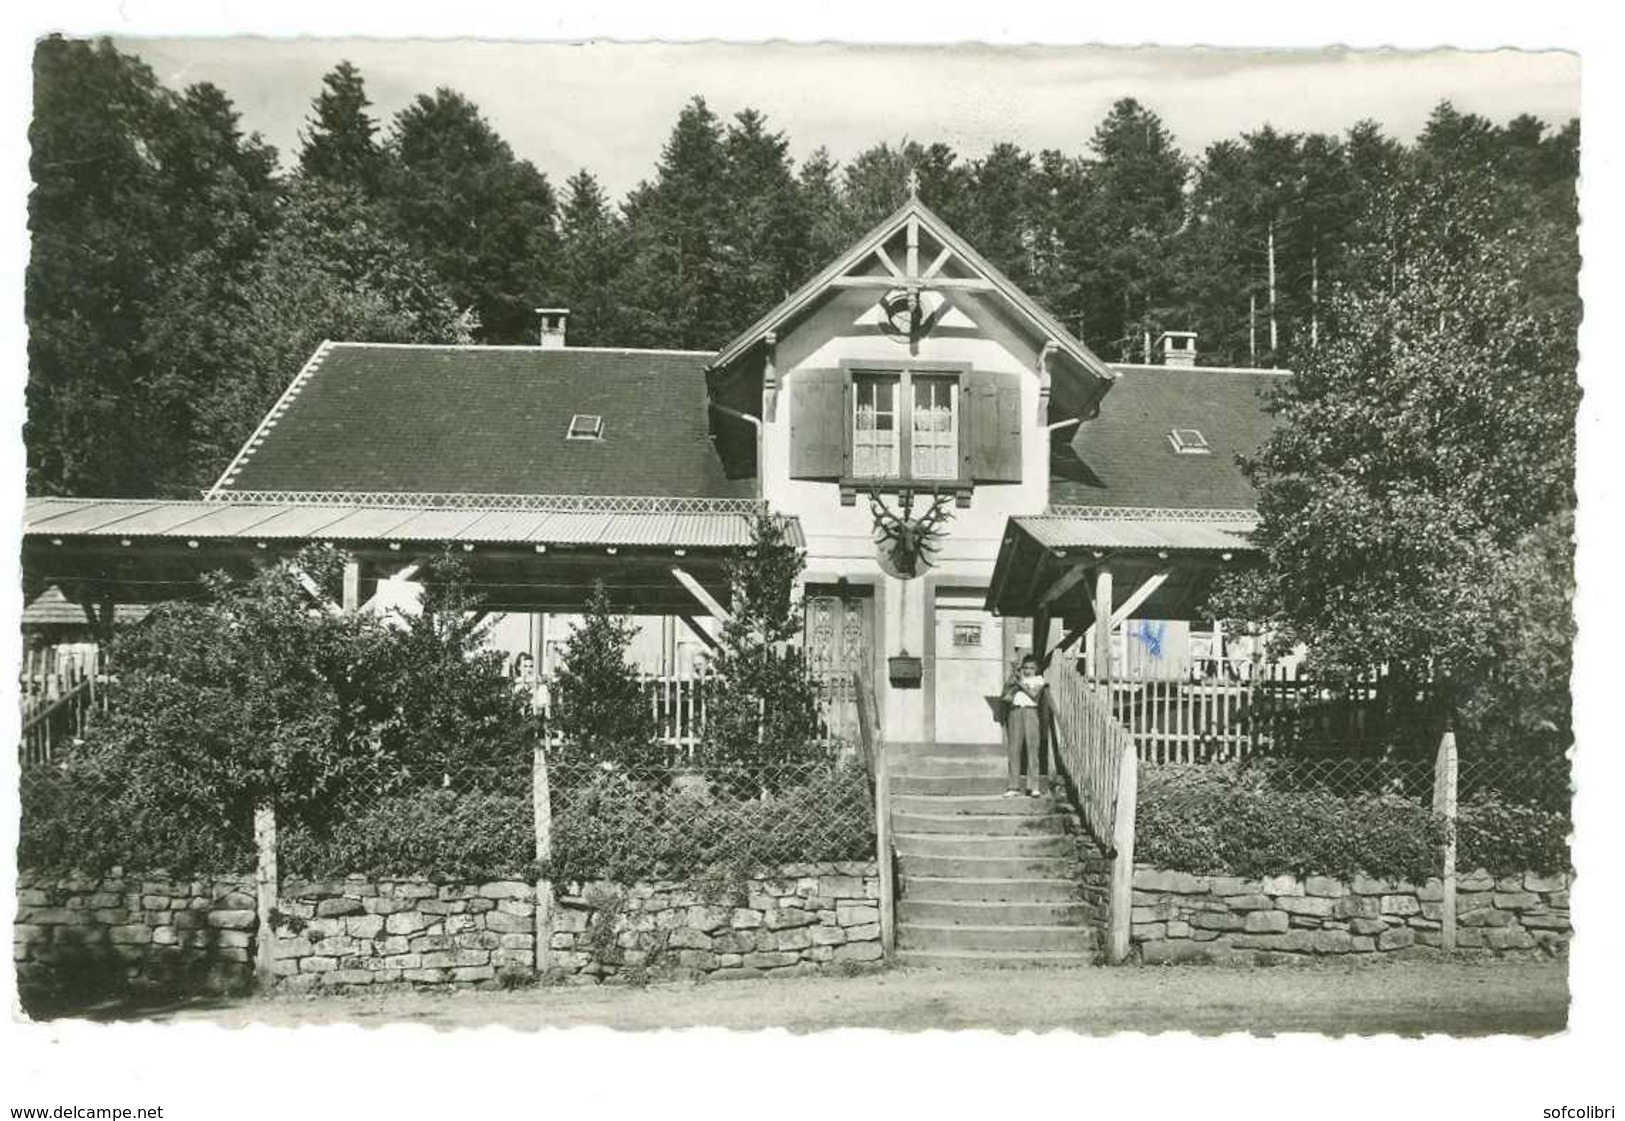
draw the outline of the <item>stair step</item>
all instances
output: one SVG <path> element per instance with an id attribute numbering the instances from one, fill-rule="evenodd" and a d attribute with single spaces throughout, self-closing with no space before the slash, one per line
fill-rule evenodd
<path id="1" fill-rule="evenodd" d="M 902 873 L 907 876 L 983 879 L 1043 879 L 1074 880 L 1077 874 L 1076 863 L 1071 857 L 1049 856 L 1018 856 L 984 857 L 906 854 L 899 852 L 899 862 Z"/>
<path id="2" fill-rule="evenodd" d="M 991 858 L 998 857 L 1065 858 L 1073 855 L 1072 841 L 1062 833 L 1028 835 L 1015 834 L 931 833 L 906 833 L 899 831 L 892 836 L 899 856 Z"/>
<path id="3" fill-rule="evenodd" d="M 1075 902 L 1082 898 L 1082 884 L 1074 877 L 1022 877 L 1016 876 L 952 877 L 905 874 L 902 879 L 902 902 L 965 901 L 1026 903 Z"/>
<path id="4" fill-rule="evenodd" d="M 892 800 L 894 815 L 907 814 L 938 815 L 995 815 L 1001 817 L 1033 817 L 1050 815 L 1057 812 L 1057 806 L 1049 794 L 1036 799 L 1026 797 L 1004 798 L 1002 792 L 994 795 L 919 795 L 896 795 Z"/>
<path id="5" fill-rule="evenodd" d="M 1082 926 L 1036 925 L 970 925 L 923 923 L 902 923 L 898 929 L 898 946 L 905 949 L 1043 952 L 1052 951 L 1085 953 L 1095 948 L 1093 932 Z"/>
<path id="6" fill-rule="evenodd" d="M 891 769 L 894 776 L 914 776 L 918 777 L 962 775 L 995 776 L 1006 776 L 1008 769 L 1007 761 L 1001 756 L 967 756 L 922 755 L 910 757 L 899 757 L 891 760 Z"/>
<path id="7" fill-rule="evenodd" d="M 888 752 L 895 757 L 910 758 L 921 756 L 944 755 L 960 757 L 981 756 L 1004 759 L 1006 755 L 1006 748 L 1003 742 L 973 743 L 951 743 L 916 742 L 888 745 Z"/>
<path id="8" fill-rule="evenodd" d="M 907 966 L 947 969 L 1002 967 L 1085 967 L 1095 964 L 1096 956 L 1095 952 L 1068 952 L 1054 951 L 1037 953 L 1017 951 L 996 951 L 899 949 L 897 957 L 898 963 Z"/>
<path id="9" fill-rule="evenodd" d="M 993 814 L 923 812 L 894 810 L 893 827 L 896 834 L 1050 835 L 1065 836 L 1067 818 L 1059 813 Z"/>
<path id="10" fill-rule="evenodd" d="M 900 774 L 894 776 L 891 781 L 892 793 L 899 795 L 1002 795 L 1007 786 L 1005 772 L 1001 769 L 996 773 L 980 774 L 924 775 Z"/>
<path id="11" fill-rule="evenodd" d="M 1015 925 L 1044 926 L 1081 925 L 1088 921 L 1089 909 L 1080 901 L 1026 902 L 971 900 L 938 900 L 906 898 L 899 902 L 897 914 L 900 922 L 973 926 Z"/>

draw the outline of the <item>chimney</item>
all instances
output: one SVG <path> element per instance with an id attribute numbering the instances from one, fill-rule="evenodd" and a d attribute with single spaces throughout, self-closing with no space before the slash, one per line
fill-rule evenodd
<path id="1" fill-rule="evenodd" d="M 1197 334 L 1193 332 L 1164 331 L 1158 340 L 1162 356 L 1162 364 L 1171 367 L 1193 367 L 1196 363 L 1196 346 Z"/>
<path id="2" fill-rule="evenodd" d="M 563 348 L 566 344 L 566 329 L 569 312 L 569 308 L 535 308 L 540 320 L 540 336 L 539 343 L 542 348 Z"/>

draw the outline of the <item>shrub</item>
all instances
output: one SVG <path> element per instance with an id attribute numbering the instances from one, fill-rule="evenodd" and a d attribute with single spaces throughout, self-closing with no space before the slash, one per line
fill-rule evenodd
<path id="1" fill-rule="evenodd" d="M 397 792 L 440 785 L 447 773 L 494 790 L 511 790 L 529 771 L 537 723 L 470 620 L 455 564 L 434 561 L 423 614 L 390 627 L 371 615 L 333 615 L 313 605 L 300 574 L 320 585 L 337 577 L 332 550 L 313 549 L 240 583 L 213 576 L 204 601 L 161 605 L 140 627 L 120 636 L 116 656 L 118 675 L 108 712 L 56 769 L 32 771 L 24 779 L 19 859 L 28 866 L 99 871 L 115 864 L 180 873 L 251 866 L 254 807 L 271 801 L 283 831 L 299 828 L 327 837 L 355 806 L 369 807 Z"/>
<path id="2" fill-rule="evenodd" d="M 642 779 L 620 771 L 599 769 L 565 782 L 555 781 L 551 878 L 563 882 L 604 879 L 616 882 L 688 877 L 697 873 L 733 870 L 742 873 L 786 863 L 861 860 L 873 855 L 873 824 L 866 777 L 860 765 L 844 763 L 829 767 L 799 768 L 797 777 L 752 798 L 730 795 L 730 784 L 697 780 L 676 786 L 664 779 Z"/>
<path id="3" fill-rule="evenodd" d="M 177 782 L 154 783 L 155 773 L 112 774 L 93 760 L 73 760 L 64 768 L 27 769 L 21 776 L 17 866 L 41 871 L 101 873 L 116 865 L 141 870 L 164 869 L 178 876 L 249 869 L 255 860 L 250 812 L 213 788 Z"/>
<path id="4" fill-rule="evenodd" d="M 418 875 L 450 879 L 534 878 L 534 836 L 531 798 L 528 793 L 460 792 L 436 789 L 389 795 L 359 809 L 331 830 L 319 832 L 301 824 L 278 832 L 279 870 L 285 875 L 325 877 L 356 873 L 372 877 Z"/>
<path id="5" fill-rule="evenodd" d="M 1255 877 L 1282 873 L 1327 875 L 1347 879 L 1355 874 L 1421 880 L 1436 872 L 1445 823 L 1418 802 L 1394 795 L 1344 798 L 1321 790 L 1279 790 L 1228 768 L 1204 767 L 1197 774 L 1176 783 L 1143 784 L 1136 817 L 1135 859 L 1170 870 Z"/>
<path id="6" fill-rule="evenodd" d="M 1508 802 L 1489 794 L 1459 805 L 1456 827 L 1458 868 L 1465 871 L 1483 867 L 1496 876 L 1529 871 L 1546 874 L 1568 871 L 1572 865 L 1568 839 L 1572 826 L 1569 814 L 1526 804 Z"/>
<path id="7" fill-rule="evenodd" d="M 560 757 L 576 760 L 607 761 L 622 767 L 657 767 L 662 761 L 654 717 L 645 695 L 638 669 L 626 656 L 638 629 L 630 620 L 613 614 L 611 604 L 602 582 L 596 583 L 582 621 L 573 630 L 563 649 L 563 662 L 553 687 L 554 723 L 564 742 Z"/>

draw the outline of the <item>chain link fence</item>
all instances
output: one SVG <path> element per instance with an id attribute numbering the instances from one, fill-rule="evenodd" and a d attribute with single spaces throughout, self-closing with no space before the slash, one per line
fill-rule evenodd
<path id="1" fill-rule="evenodd" d="M 1435 811 L 1435 771 L 1432 759 L 1395 756 L 1341 756 L 1325 753 L 1251 757 L 1232 762 L 1199 764 L 1142 764 L 1138 773 L 1136 858 L 1176 870 L 1254 875 L 1285 871 L 1417 878 L 1437 874 L 1440 848 L 1453 827 Z M 1496 873 L 1567 870 L 1570 821 L 1570 764 L 1566 758 L 1466 757 L 1459 759 L 1454 827 L 1460 868 L 1484 867 Z"/>
<path id="2" fill-rule="evenodd" d="M 587 761 L 559 761 L 549 766 L 552 819 L 550 876 L 559 881 L 675 879 L 724 869 L 742 873 L 789 864 L 859 860 L 873 857 L 875 821 L 868 777 L 861 762 L 848 750 L 825 760 L 755 762 L 747 766 L 694 765 L 633 770 Z"/>

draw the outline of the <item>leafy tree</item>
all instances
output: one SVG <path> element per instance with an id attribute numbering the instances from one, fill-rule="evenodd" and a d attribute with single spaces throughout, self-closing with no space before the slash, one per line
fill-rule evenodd
<path id="1" fill-rule="evenodd" d="M 384 153 L 376 138 L 377 126 L 366 112 L 369 105 L 360 71 L 346 60 L 341 62 L 323 78 L 323 89 L 313 103 L 313 116 L 308 120 L 299 155 L 299 171 L 303 177 L 354 188 L 369 198 L 377 195 L 384 164 Z"/>
<path id="2" fill-rule="evenodd" d="M 1306 641 L 1316 664 L 1335 674 L 1384 663 L 1412 679 L 1432 672 L 1467 718 L 1496 712 L 1495 695 L 1517 673 L 1527 688 L 1566 693 L 1566 662 L 1552 651 L 1572 636 L 1567 521 L 1574 502 L 1573 477 L 1577 305 L 1554 313 L 1534 298 L 1518 242 L 1492 241 L 1457 229 L 1431 245 L 1360 264 L 1368 286 L 1348 286 L 1337 296 L 1332 334 L 1282 386 L 1275 402 L 1281 424 L 1262 450 L 1244 464 L 1259 489 L 1261 569 L 1230 581 L 1219 597 L 1220 612 L 1267 623 L 1283 643 Z M 1551 589 L 1531 595 L 1527 584 L 1538 572 Z M 1494 730 L 1480 723 L 1467 730 L 1489 740 Z M 1551 701 L 1541 711 L 1558 712 L 1566 702 Z M 1509 661 L 1509 643 L 1524 655 Z"/>
<path id="3" fill-rule="evenodd" d="M 546 301 L 557 253 L 554 194 L 546 178 L 529 161 L 519 160 L 473 104 L 458 92 L 441 87 L 432 95 L 420 95 L 395 117 L 387 145 L 389 160 L 383 197 L 393 217 L 395 233 L 433 267 L 460 307 L 471 307 L 478 317 L 477 339 L 489 343 L 521 343 L 535 340 L 533 308 Z"/>
<path id="4" fill-rule="evenodd" d="M 186 447 L 191 468 L 183 477 L 193 488 L 210 484 L 285 388 L 291 371 L 297 370 L 322 341 L 465 343 L 472 340 L 473 316 L 459 311 L 434 271 L 391 233 L 377 207 L 366 202 L 357 190 L 316 180 L 295 181 L 278 211 L 276 233 L 223 307 L 203 274 L 173 288 L 149 330 L 165 367 L 176 368 L 184 360 L 215 375 L 193 387 L 190 407 L 199 420 Z"/>
<path id="5" fill-rule="evenodd" d="M 660 766 L 663 760 L 651 709 L 644 692 L 638 667 L 629 661 L 626 655 L 637 631 L 634 622 L 615 613 L 606 590 L 599 581 L 588 600 L 584 617 L 563 646 L 562 662 L 553 686 L 554 723 L 565 743 L 566 759 L 611 763 L 635 773 Z"/>
<path id="6" fill-rule="evenodd" d="M 196 86 L 179 95 L 162 88 L 145 65 L 108 44 L 50 38 L 40 42 L 35 55 L 35 113 L 31 126 L 30 259 L 24 292 L 29 338 L 28 422 L 25 428 L 31 491 L 125 495 L 184 492 L 192 470 L 185 457 L 197 424 L 191 403 L 218 368 L 189 361 L 168 339 L 154 339 L 151 323 L 185 291 L 208 294 L 205 317 L 227 303 L 269 233 L 277 190 L 271 176 L 276 154 L 254 137 L 242 137 L 229 103 L 214 87 Z"/>

